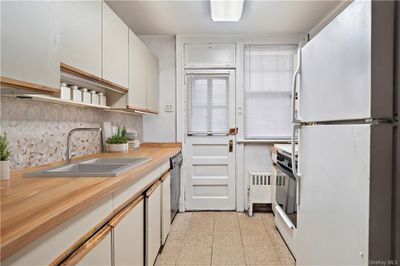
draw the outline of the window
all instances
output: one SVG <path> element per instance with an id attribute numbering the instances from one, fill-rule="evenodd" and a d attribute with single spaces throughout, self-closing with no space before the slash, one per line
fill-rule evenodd
<path id="1" fill-rule="evenodd" d="M 245 138 L 250 139 L 286 139 L 290 138 L 291 130 L 291 92 L 292 80 L 294 72 L 294 60 L 297 46 L 293 45 L 249 45 L 245 47 L 245 63 L 244 67 L 245 77 L 244 81 L 245 91 Z"/>
<path id="2" fill-rule="evenodd" d="M 192 75 L 188 77 L 187 107 L 188 105 L 187 116 L 187 134 L 224 134 L 228 133 L 228 120 L 229 116 L 228 111 L 229 76 L 217 75 L 212 76 L 210 75 Z"/>

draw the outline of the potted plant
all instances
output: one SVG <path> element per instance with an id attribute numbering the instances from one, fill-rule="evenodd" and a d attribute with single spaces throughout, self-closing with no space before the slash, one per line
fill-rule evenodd
<path id="1" fill-rule="evenodd" d="M 6 180 L 10 178 L 10 173 L 9 160 L 10 152 L 8 148 L 8 142 L 6 132 L 4 135 L 0 136 L 0 179 L 2 180 Z"/>
<path id="2" fill-rule="evenodd" d="M 127 131 L 125 127 L 118 127 L 117 130 L 117 132 L 106 140 L 107 147 L 107 151 L 112 152 L 120 152 L 127 151 L 128 149 L 128 141 L 126 135 L 126 134 Z"/>

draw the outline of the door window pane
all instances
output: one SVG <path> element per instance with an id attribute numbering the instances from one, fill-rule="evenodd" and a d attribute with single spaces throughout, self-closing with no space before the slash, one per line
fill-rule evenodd
<path id="1" fill-rule="evenodd" d="M 192 75 L 187 78 L 188 83 L 187 92 L 187 134 L 219 134 L 228 133 L 228 106 L 229 80 L 227 76 L 197 75 Z"/>

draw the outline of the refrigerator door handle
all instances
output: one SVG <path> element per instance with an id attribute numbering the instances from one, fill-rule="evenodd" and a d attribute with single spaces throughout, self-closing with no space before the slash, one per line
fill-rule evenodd
<path id="1" fill-rule="evenodd" d="M 296 162 L 296 153 L 295 148 L 296 132 L 301 129 L 301 124 L 293 124 L 292 132 L 291 147 L 292 157 L 291 155 L 292 168 L 292 172 L 296 180 L 296 201 L 297 205 L 300 205 L 300 173 L 298 172 L 298 168 Z"/>
<path id="2" fill-rule="evenodd" d="M 297 53 L 297 64 L 298 62 L 297 68 L 293 76 L 292 85 L 292 122 L 295 123 L 299 123 L 300 121 L 301 120 L 297 117 L 296 116 L 296 92 L 297 82 L 297 78 L 301 71 L 301 49 L 299 46 Z"/>

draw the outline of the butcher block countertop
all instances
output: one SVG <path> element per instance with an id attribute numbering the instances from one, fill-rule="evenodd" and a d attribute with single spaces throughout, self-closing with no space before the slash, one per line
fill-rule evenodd
<path id="1" fill-rule="evenodd" d="M 52 229 L 118 190 L 131 184 L 143 177 L 155 168 L 164 163 L 181 150 L 181 145 L 177 143 L 146 143 L 141 145 L 140 149 L 126 153 L 104 153 L 76 158 L 78 160 L 95 157 L 112 157 L 139 156 L 152 157 L 150 161 L 144 164 L 115 177 L 21 177 L 25 173 L 63 164 L 64 162 L 53 163 L 49 165 L 13 171 L 10 180 L 0 181 L 1 200 L 0 204 L 1 226 L 1 260 L 5 259 L 26 245 L 48 232 Z"/>

